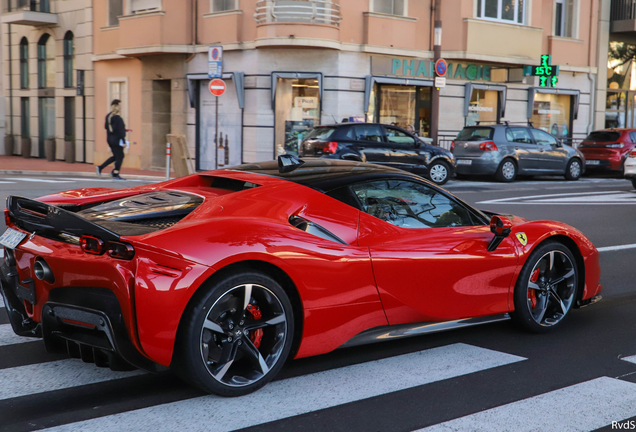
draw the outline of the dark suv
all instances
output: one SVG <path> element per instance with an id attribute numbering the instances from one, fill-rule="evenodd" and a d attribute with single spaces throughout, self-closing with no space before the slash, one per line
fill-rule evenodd
<path id="1" fill-rule="evenodd" d="M 390 166 L 412 172 L 426 177 L 438 185 L 444 185 L 453 174 L 455 166 L 453 155 L 450 151 L 428 144 L 419 138 L 398 127 L 372 123 L 344 123 L 340 124 L 319 126 L 312 130 L 303 140 L 299 148 L 299 157 L 319 157 L 359 161 L 374 163 Z"/>

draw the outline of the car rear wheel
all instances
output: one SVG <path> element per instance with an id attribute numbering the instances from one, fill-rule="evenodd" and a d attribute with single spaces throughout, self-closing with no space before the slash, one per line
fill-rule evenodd
<path id="1" fill-rule="evenodd" d="M 177 344 L 174 369 L 184 380 L 205 391 L 223 396 L 241 396 L 257 390 L 273 379 L 284 363 L 290 352 L 294 330 L 293 310 L 289 299 L 283 288 L 273 278 L 258 272 L 244 271 L 227 276 L 208 287 L 186 309 Z"/>
<path id="2" fill-rule="evenodd" d="M 449 177 L 449 172 L 448 165 L 441 161 L 434 161 L 429 167 L 429 172 L 428 176 L 431 181 L 438 185 L 444 185 L 448 181 Z"/>
<path id="3" fill-rule="evenodd" d="M 569 249 L 561 243 L 553 242 L 547 242 L 532 252 L 519 275 L 516 285 L 514 295 L 515 312 L 511 314 L 516 323 L 527 330 L 539 333 L 548 331 L 560 324 L 570 311 L 575 301 L 579 274 L 575 258 Z"/>
<path id="4" fill-rule="evenodd" d="M 631 180 L 633 188 L 636 189 L 636 178 L 632 178 Z"/>
<path id="5" fill-rule="evenodd" d="M 516 164 L 513 160 L 509 159 L 504 159 L 498 168 L 496 175 L 496 180 L 503 182 L 513 182 L 517 174 L 517 168 Z"/>
<path id="6" fill-rule="evenodd" d="M 565 178 L 568 180 L 575 181 L 579 179 L 581 175 L 581 161 L 577 159 L 573 159 L 569 161 L 566 169 Z"/>

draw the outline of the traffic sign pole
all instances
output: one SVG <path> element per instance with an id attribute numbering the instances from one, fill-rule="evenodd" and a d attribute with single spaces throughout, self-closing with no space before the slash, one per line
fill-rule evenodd
<path id="1" fill-rule="evenodd" d="M 442 0 L 434 0 L 434 47 L 433 51 L 434 55 L 434 59 L 437 64 L 441 58 L 442 21 L 441 20 L 441 8 Z M 435 87 L 432 88 L 431 103 L 431 111 L 430 136 L 433 140 L 433 145 L 438 145 L 439 116 L 440 94 L 440 90 Z"/>

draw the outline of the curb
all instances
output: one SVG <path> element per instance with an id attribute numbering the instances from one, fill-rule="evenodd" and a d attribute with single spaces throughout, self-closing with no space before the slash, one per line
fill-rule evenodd
<path id="1" fill-rule="evenodd" d="M 48 171 L 39 171 L 17 170 L 0 170 L 0 174 L 16 175 L 47 176 L 64 176 L 71 177 L 100 178 L 93 172 L 80 172 Z M 165 177 L 141 175 L 128 175 L 124 174 L 126 178 L 143 180 L 162 181 L 166 180 Z M 101 178 L 107 178 L 106 176 Z"/>

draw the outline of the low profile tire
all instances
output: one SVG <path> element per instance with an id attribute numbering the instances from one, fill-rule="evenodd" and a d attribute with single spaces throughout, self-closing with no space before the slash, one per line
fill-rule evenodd
<path id="1" fill-rule="evenodd" d="M 503 182 L 510 182 L 514 181 L 517 175 L 517 166 L 515 162 L 511 159 L 504 159 L 498 168 L 495 176 L 498 181 Z"/>
<path id="2" fill-rule="evenodd" d="M 242 271 L 228 276 L 207 287 L 201 287 L 204 291 L 187 307 L 178 337 L 173 368 L 181 378 L 204 391 L 222 396 L 241 396 L 257 390 L 273 379 L 282 367 L 290 352 L 294 331 L 294 321 L 292 305 L 285 291 L 275 280 L 260 272 Z"/>
<path id="3" fill-rule="evenodd" d="M 582 168 L 581 161 L 575 158 L 570 160 L 567 166 L 565 176 L 566 179 L 572 181 L 576 181 L 580 179 Z"/>
<path id="4" fill-rule="evenodd" d="M 631 180 L 633 188 L 636 189 L 636 178 L 632 178 Z"/>
<path id="5" fill-rule="evenodd" d="M 560 324 L 570 311 L 576 300 L 577 288 L 579 280 L 579 273 L 574 256 L 568 248 L 560 243 L 551 241 L 543 244 L 533 251 L 524 266 L 517 280 L 514 295 L 515 312 L 511 314 L 514 321 L 523 328 L 532 332 L 539 333 L 547 332 Z"/>
<path id="6" fill-rule="evenodd" d="M 448 166 L 445 162 L 439 161 L 434 161 L 428 168 L 429 172 L 428 177 L 432 182 L 440 186 L 445 184 L 449 179 L 450 172 Z"/>

